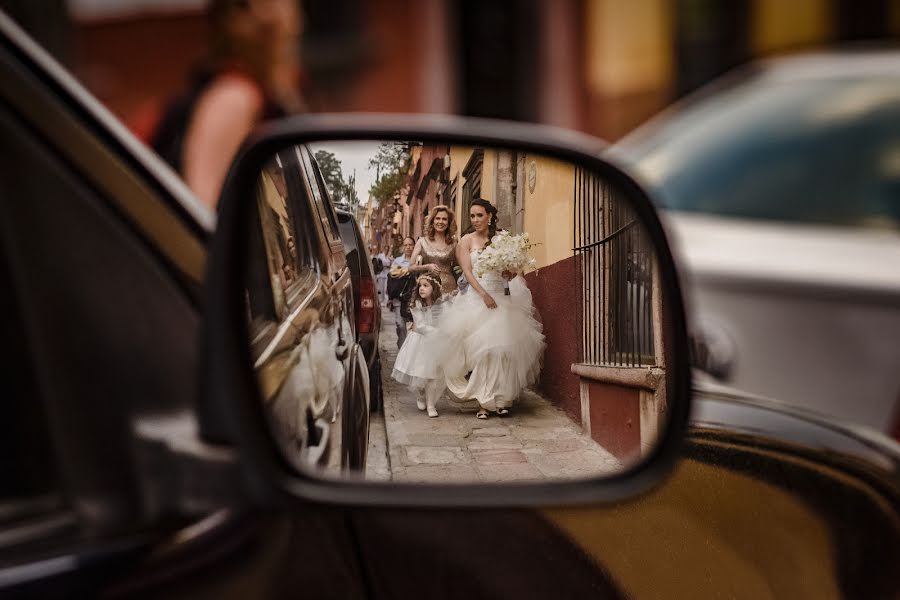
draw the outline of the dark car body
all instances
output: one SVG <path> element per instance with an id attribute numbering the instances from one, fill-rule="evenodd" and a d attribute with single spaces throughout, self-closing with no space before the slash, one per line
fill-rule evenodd
<path id="1" fill-rule="evenodd" d="M 250 323 L 251 351 L 267 411 L 282 448 L 291 449 L 293 461 L 338 471 L 343 468 L 364 469 L 368 443 L 368 387 L 352 384 L 360 378 L 368 382 L 367 366 L 359 361 L 351 271 L 340 235 L 337 215 L 330 201 L 317 164 L 308 148 L 296 145 L 278 152 L 259 177 L 253 227 L 249 239 L 246 297 Z M 333 377 L 328 386 L 306 384 L 302 381 L 314 368 Z"/>
<path id="2" fill-rule="evenodd" d="M 373 411 L 381 410 L 381 365 L 378 350 L 379 335 L 381 328 L 382 316 L 377 296 L 375 277 L 371 259 L 356 218 L 348 211 L 339 209 L 336 211 L 339 229 L 344 245 L 348 267 L 350 268 L 353 291 L 354 313 L 356 322 L 357 340 L 364 354 L 370 377 L 370 406 Z"/>
<path id="3" fill-rule="evenodd" d="M 528 509 L 339 507 L 289 499 L 264 507 L 253 506 L 254 480 L 229 479 L 230 485 L 216 487 L 209 463 L 227 467 L 240 451 L 217 440 L 216 431 L 197 431 L 195 415 L 204 258 L 213 220 L 162 162 L 140 145 L 94 100 L 0 15 L 0 145 L 5 161 L 0 173 L 0 260 L 4 378 L 3 491 L 0 500 L 0 596 L 87 597 L 245 598 L 249 597 L 422 598 L 719 598 L 896 598 L 900 589 L 894 566 L 900 562 L 897 445 L 878 436 L 737 397 L 722 390 L 696 391 L 695 420 L 674 473 L 656 487 L 632 501 Z"/>

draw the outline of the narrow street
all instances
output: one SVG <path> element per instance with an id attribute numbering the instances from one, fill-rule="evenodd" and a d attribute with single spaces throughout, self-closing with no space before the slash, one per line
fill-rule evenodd
<path id="1" fill-rule="evenodd" d="M 393 315 L 383 308 L 380 342 L 384 396 L 384 414 L 372 415 L 366 479 L 426 482 L 495 482 L 563 478 L 567 479 L 593 477 L 621 470 L 620 461 L 583 433 L 580 424 L 574 422 L 562 411 L 534 392 L 526 391 L 503 418 L 492 414 L 488 420 L 476 420 L 474 407 L 461 409 L 450 404 L 446 395 L 437 403 L 439 417 L 431 418 L 417 409 L 415 393 L 390 377 L 397 352 Z"/>

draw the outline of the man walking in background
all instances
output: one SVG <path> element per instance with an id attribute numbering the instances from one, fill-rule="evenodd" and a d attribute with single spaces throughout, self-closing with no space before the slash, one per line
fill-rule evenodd
<path id="1" fill-rule="evenodd" d="M 407 323 L 412 320 L 408 308 L 410 292 L 414 286 L 414 278 L 409 272 L 410 261 L 415 244 L 413 237 L 406 237 L 401 247 L 403 253 L 394 260 L 391 265 L 387 285 L 388 307 L 393 314 L 397 336 L 397 342 L 398 348 L 402 346 L 407 334 Z"/>

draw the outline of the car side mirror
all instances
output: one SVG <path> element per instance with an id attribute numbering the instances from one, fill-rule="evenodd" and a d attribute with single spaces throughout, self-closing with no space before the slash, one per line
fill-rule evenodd
<path id="1" fill-rule="evenodd" d="M 234 444 L 257 492 L 337 503 L 407 505 L 536 505 L 623 499 L 661 481 L 674 463 L 686 425 L 690 401 L 690 352 L 676 267 L 654 206 L 639 185 L 619 167 L 600 157 L 605 145 L 595 138 L 542 126 L 452 117 L 343 115 L 295 117 L 269 125 L 244 146 L 225 183 L 210 259 L 199 408 L 201 433 L 207 441 Z M 385 264 L 376 275 L 372 258 Z"/>

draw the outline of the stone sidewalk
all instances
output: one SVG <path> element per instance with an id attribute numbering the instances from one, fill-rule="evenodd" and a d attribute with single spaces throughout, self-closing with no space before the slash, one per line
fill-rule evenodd
<path id="1" fill-rule="evenodd" d="M 384 309 L 380 337 L 384 398 L 384 414 L 374 416 L 370 428 L 370 448 L 366 475 L 368 479 L 426 482 L 492 482 L 595 477 L 620 470 L 622 465 L 616 458 L 583 433 L 580 425 L 574 422 L 562 411 L 534 392 L 526 391 L 510 409 L 510 414 L 502 418 L 492 413 L 487 421 L 475 419 L 475 407 L 462 409 L 449 404 L 446 394 L 437 404 L 438 418 L 429 418 L 425 412 L 417 410 L 415 393 L 390 377 L 397 352 L 393 315 Z"/>

